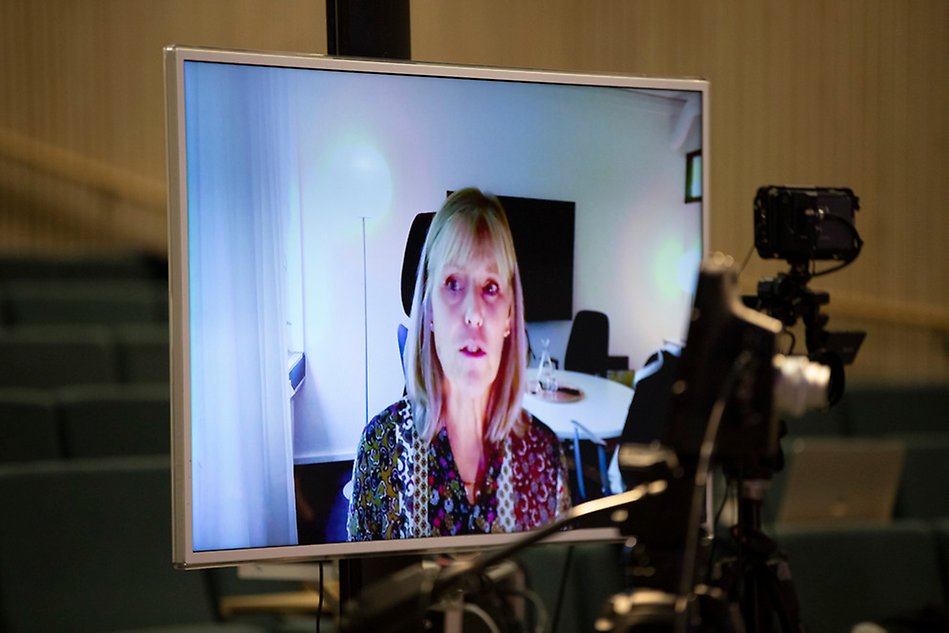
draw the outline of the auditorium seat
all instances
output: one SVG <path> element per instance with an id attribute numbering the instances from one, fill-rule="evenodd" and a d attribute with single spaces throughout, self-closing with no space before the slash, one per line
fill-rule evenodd
<path id="1" fill-rule="evenodd" d="M 137 384 L 98 385 L 64 388 L 57 393 L 57 399 L 65 453 L 72 458 L 159 454 L 168 455 L 170 451 L 170 414 L 168 383 Z"/>
<path id="2" fill-rule="evenodd" d="M 52 258 L 17 254 L 13 253 L 0 253 L 0 281 L 17 280 L 48 279 L 54 278 L 56 266 Z"/>
<path id="3" fill-rule="evenodd" d="M 942 384 L 877 384 L 866 383 L 848 386 L 845 398 L 850 431 L 853 435 L 870 435 L 894 433 L 937 432 L 949 433 L 949 425 L 946 420 L 949 409 L 949 386 Z"/>
<path id="4" fill-rule="evenodd" d="M 0 254 L 0 281 L 9 280 L 74 279 L 161 279 L 167 277 L 167 262 L 164 257 L 155 256 L 143 253 L 129 252 L 125 253 L 102 253 L 57 257 L 6 253 Z"/>
<path id="5" fill-rule="evenodd" d="M 800 435 L 813 436 L 839 436 L 844 434 L 847 428 L 847 413 L 845 407 L 838 405 L 828 409 L 809 411 L 800 416 L 793 417 L 785 415 L 786 433 L 790 436 Z"/>
<path id="6" fill-rule="evenodd" d="M 129 324 L 115 327 L 115 336 L 119 381 L 129 383 L 154 382 L 168 382 L 170 370 L 169 349 L 169 330 L 167 324 Z"/>
<path id="7" fill-rule="evenodd" d="M 899 517 L 926 519 L 949 518 L 949 432 L 944 433 L 902 433 L 892 435 L 905 443 L 906 449 L 906 457 L 895 506 L 895 515 Z"/>
<path id="8" fill-rule="evenodd" d="M 32 325 L 145 323 L 166 320 L 167 310 L 167 286 L 147 280 L 49 280 L 8 282 L 1 288 L 5 303 L 6 321 L 10 327 Z"/>
<path id="9" fill-rule="evenodd" d="M 0 505 L 4 510 L 4 520 L 0 522 L 0 628 L 15 633 L 31 631 L 85 633 L 162 627 L 168 631 L 211 631 L 231 629 L 217 626 L 203 571 L 175 571 L 171 564 L 171 513 L 169 458 L 165 457 L 134 458 L 43 462 L 0 466 Z M 239 624 L 232 629 L 240 632 L 261 631 L 265 628 Z"/>
<path id="10" fill-rule="evenodd" d="M 54 395 L 45 390 L 18 388 L 0 388 L 0 463 L 63 458 L 63 449 L 56 414 Z"/>
<path id="11" fill-rule="evenodd" d="M 54 388 L 71 385 L 112 383 L 118 380 L 114 341 L 109 329 L 103 326 L 86 325 L 82 326 L 40 326 L 0 329 L 0 386 L 9 387 Z"/>
<path id="12" fill-rule="evenodd" d="M 936 539 L 931 525 L 927 522 L 906 520 L 881 525 L 857 524 L 849 526 L 831 525 L 803 527 L 777 526 L 776 538 L 780 546 L 789 556 L 791 573 L 800 602 L 804 627 L 810 633 L 837 633 L 850 630 L 855 623 L 882 620 L 899 614 L 916 612 L 928 606 L 944 607 L 945 594 L 936 555 Z"/>
<path id="13" fill-rule="evenodd" d="M 594 631 L 594 621 L 601 615 L 603 607 L 611 596 L 625 590 L 621 546 L 615 543 L 585 543 L 573 545 L 551 544 L 533 546 L 518 554 L 515 559 L 525 572 L 527 586 L 538 594 L 547 611 L 548 630 L 553 630 L 553 623 L 556 619 L 558 631 Z"/>
<path id="14" fill-rule="evenodd" d="M 936 520 L 932 522 L 937 542 L 938 550 L 938 557 L 943 584 L 943 605 L 949 608 L 949 517 Z"/>

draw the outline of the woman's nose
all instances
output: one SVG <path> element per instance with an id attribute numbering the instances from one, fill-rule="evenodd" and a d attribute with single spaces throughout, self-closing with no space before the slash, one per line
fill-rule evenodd
<path id="1" fill-rule="evenodd" d="M 466 325 L 480 328 L 483 324 L 483 312 L 477 292 L 472 289 L 466 294 L 464 312 Z"/>

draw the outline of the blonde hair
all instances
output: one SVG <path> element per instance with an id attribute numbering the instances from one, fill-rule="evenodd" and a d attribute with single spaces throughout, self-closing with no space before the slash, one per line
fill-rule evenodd
<path id="1" fill-rule="evenodd" d="M 505 338 L 498 373 L 492 384 L 487 406 L 486 437 L 493 442 L 500 442 L 512 432 L 519 434 L 523 431 L 522 396 L 525 384 L 527 341 L 523 310 L 522 287 L 512 238 L 506 214 L 497 198 L 474 188 L 466 188 L 452 194 L 435 215 L 425 240 L 418 268 L 410 316 L 410 326 L 405 348 L 406 382 L 407 393 L 412 403 L 416 426 L 425 442 L 430 442 L 444 424 L 442 417 L 443 400 L 442 385 L 443 373 L 435 348 L 434 337 L 431 327 L 431 281 L 441 264 L 448 261 L 465 261 L 481 246 L 488 245 L 495 255 L 500 274 L 508 283 L 512 298 L 510 335 Z"/>

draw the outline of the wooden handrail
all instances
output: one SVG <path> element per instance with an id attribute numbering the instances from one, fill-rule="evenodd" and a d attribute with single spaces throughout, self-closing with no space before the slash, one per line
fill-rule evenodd
<path id="1" fill-rule="evenodd" d="M 140 175 L 46 142 L 37 140 L 10 129 L 0 128 L 0 155 L 43 172 L 137 205 L 154 212 L 164 214 L 166 209 L 166 189 L 164 183 Z"/>
<path id="2" fill-rule="evenodd" d="M 0 128 L 0 155 L 78 184 L 138 205 L 151 211 L 164 214 L 166 207 L 166 189 L 164 183 L 127 171 L 77 153 L 24 135 L 8 129 Z M 882 298 L 841 291 L 833 294 L 831 307 L 827 311 L 835 316 L 880 322 L 886 324 L 945 332 L 949 331 L 949 309 L 937 306 Z M 745 292 L 755 292 L 749 288 Z"/>
<path id="3" fill-rule="evenodd" d="M 894 325 L 945 332 L 949 332 L 949 309 L 937 306 L 883 298 L 848 292 L 834 292 L 827 313 L 849 318 L 873 321 Z"/>
<path id="4" fill-rule="evenodd" d="M 859 293 L 844 291 L 833 291 L 830 303 L 823 312 L 835 318 L 839 317 L 883 323 L 889 325 L 945 332 L 949 332 L 949 309 L 933 305 L 870 296 Z M 742 289 L 745 294 L 754 294 L 757 289 L 744 284 Z"/>

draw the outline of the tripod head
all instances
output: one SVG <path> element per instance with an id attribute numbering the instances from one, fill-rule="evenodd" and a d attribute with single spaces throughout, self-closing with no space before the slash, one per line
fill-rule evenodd
<path id="1" fill-rule="evenodd" d="M 819 310 L 830 301 L 829 293 L 812 290 L 807 286 L 813 277 L 835 272 L 855 261 L 862 249 L 863 242 L 855 226 L 855 215 L 859 207 L 859 200 L 850 189 L 833 187 L 796 187 L 768 186 L 759 188 L 754 203 L 755 246 L 760 256 L 767 259 L 785 259 L 790 266 L 790 271 L 758 281 L 757 295 L 743 297 L 746 305 L 778 319 L 786 329 L 803 322 L 808 359 L 830 368 L 831 374 L 827 406 L 834 406 L 843 394 L 845 385 L 844 366 L 853 363 L 866 334 L 862 331 L 832 332 L 827 329 L 828 317 Z M 815 270 L 816 261 L 837 261 L 838 265 L 819 271 Z"/>

